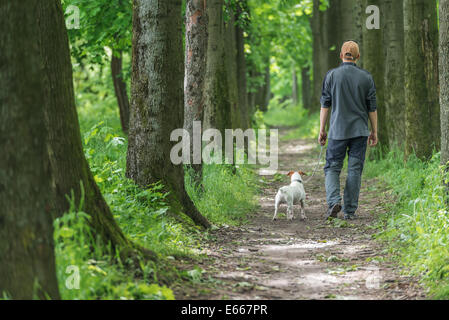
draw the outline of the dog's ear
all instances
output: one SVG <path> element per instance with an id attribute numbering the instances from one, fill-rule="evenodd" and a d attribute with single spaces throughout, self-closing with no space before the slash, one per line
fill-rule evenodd
<path id="1" fill-rule="evenodd" d="M 287 173 L 287 176 L 291 177 L 294 173 L 295 172 L 291 171 Z"/>
<path id="2" fill-rule="evenodd" d="M 298 173 L 302 176 L 307 176 L 307 174 L 302 171 L 298 171 Z"/>

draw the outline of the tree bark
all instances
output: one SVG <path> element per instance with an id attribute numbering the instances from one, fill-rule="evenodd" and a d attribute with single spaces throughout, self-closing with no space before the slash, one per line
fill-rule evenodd
<path id="1" fill-rule="evenodd" d="M 126 83 L 123 78 L 122 63 L 122 51 L 113 51 L 111 59 L 111 71 L 115 93 L 116 96 L 120 114 L 120 118 L 122 130 L 127 136 L 129 129 L 129 101 L 127 91 Z"/>
<path id="2" fill-rule="evenodd" d="M 227 49 L 225 52 L 226 70 L 229 94 L 229 99 L 231 107 L 231 120 L 233 129 L 242 128 L 242 116 L 239 104 L 238 74 L 237 69 L 237 56 L 236 25 L 236 17 L 234 12 L 229 4 L 228 9 L 229 20 L 227 22 L 225 28 L 225 41 Z"/>
<path id="3" fill-rule="evenodd" d="M 439 149 L 441 136 L 440 119 L 438 64 L 438 33 L 436 0 L 404 0 L 405 55 L 406 53 L 405 65 L 406 128 L 406 150 L 408 155 L 414 151 L 419 158 L 428 159 L 432 156 L 433 148 Z"/>
<path id="4" fill-rule="evenodd" d="M 247 68 L 245 54 L 245 43 L 244 32 L 243 28 L 237 24 L 236 29 L 237 60 L 238 86 L 238 103 L 241 115 L 241 128 L 244 130 L 248 129 L 251 125 L 250 124 L 251 115 L 248 104 L 247 79 Z M 242 10 L 240 6 L 236 6 L 238 7 L 237 15 L 240 17 Z M 243 7 L 247 7 L 247 0 L 242 0 Z"/>
<path id="5" fill-rule="evenodd" d="M 184 107 L 183 85 L 184 71 L 182 40 L 182 31 L 181 0 L 134 0 L 133 25 L 133 53 L 132 90 L 129 141 L 127 159 L 127 176 L 144 188 L 161 180 L 169 194 L 171 209 L 178 213 L 183 212 L 199 225 L 206 227 L 210 226 L 209 222 L 200 214 L 187 194 L 184 183 L 184 171 L 182 165 L 174 165 L 170 159 L 170 154 L 173 144 L 170 140 L 172 131 L 183 127 Z"/>
<path id="6" fill-rule="evenodd" d="M 439 63 L 440 89 L 441 120 L 441 162 L 443 166 L 445 166 L 447 173 L 449 170 L 449 0 L 440 0 L 439 4 L 440 34 L 439 46 L 440 50 Z M 446 180 L 446 184 L 449 192 L 449 185 Z"/>
<path id="7" fill-rule="evenodd" d="M 302 100 L 304 108 L 308 110 L 315 111 L 319 109 L 314 110 L 312 107 L 312 85 L 309 74 L 310 68 L 308 67 L 305 68 L 302 68 L 301 76 L 302 80 Z"/>
<path id="8" fill-rule="evenodd" d="M 340 55 L 341 47 L 345 41 L 352 40 L 357 42 L 361 49 L 363 46 L 363 38 L 361 25 L 359 21 L 363 20 L 361 1 L 364 0 L 330 0 L 328 31 L 328 35 L 331 47 L 335 48 L 330 57 L 329 68 L 334 68 L 341 64 Z"/>
<path id="9" fill-rule="evenodd" d="M 384 84 L 386 89 L 384 92 L 384 101 L 387 118 L 386 122 L 389 129 L 388 133 L 389 137 L 390 145 L 394 144 L 403 145 L 405 140 L 405 116 L 404 107 L 405 103 L 404 86 L 404 66 L 405 62 L 404 43 L 404 30 L 403 7 L 403 0 L 384 0 L 385 3 L 383 8 L 385 23 L 383 28 L 384 34 L 385 62 L 385 79 Z"/>
<path id="10" fill-rule="evenodd" d="M 134 253 L 135 246 L 128 241 L 116 222 L 93 177 L 84 154 L 75 102 L 68 36 L 65 27 L 62 8 L 59 0 L 51 0 L 40 6 L 36 14 L 39 20 L 39 46 L 43 62 L 41 80 L 44 85 L 45 110 L 48 146 L 52 174 L 54 178 L 54 191 L 56 195 L 54 202 L 56 216 L 60 216 L 69 209 L 69 204 L 66 198 L 73 190 L 76 204 L 80 203 L 84 192 L 84 205 L 82 209 L 92 217 L 90 222 L 96 236 L 106 244 L 110 243 L 112 247 L 120 250 L 122 256 L 128 256 Z M 81 182 L 83 186 L 83 192 L 80 186 Z M 51 16 L 47 10 L 51 10 Z"/>
<path id="11" fill-rule="evenodd" d="M 45 104 L 49 102 L 44 97 L 44 84 L 41 80 L 42 61 L 37 43 L 39 36 L 38 25 L 40 21 L 35 12 L 36 6 L 41 6 L 44 19 L 52 19 L 56 15 L 53 1 L 44 2 L 28 0 L 2 3 L 0 13 L 0 41 L 2 48 L 0 52 L 0 149 L 0 201 L 1 205 L 0 216 L 0 293 L 5 293 L 13 299 L 59 299 L 54 253 L 51 196 L 52 180 L 48 156 L 44 112 Z"/>
<path id="12" fill-rule="evenodd" d="M 292 101 L 295 106 L 299 103 L 298 83 L 298 78 L 296 70 L 296 68 L 293 64 L 292 71 Z M 306 105 L 303 106 L 306 108 Z"/>
<path id="13" fill-rule="evenodd" d="M 384 54 L 383 37 L 384 28 L 368 30 L 365 26 L 363 29 L 363 48 L 362 53 L 364 56 L 364 68 L 371 73 L 375 81 L 376 89 L 378 112 L 378 131 L 380 147 L 385 151 L 389 149 L 389 138 L 388 131 L 389 127 L 386 121 L 386 110 L 384 100 L 385 88 L 384 84 L 385 76 L 385 66 L 386 62 Z M 384 12 L 383 0 L 365 0 L 365 8 L 369 5 L 375 5 L 379 7 L 380 12 Z"/>
<path id="14" fill-rule="evenodd" d="M 321 0 L 313 0 L 313 16 L 311 20 L 311 26 L 313 38 L 313 93 L 312 102 L 310 108 L 319 110 L 320 106 L 320 99 L 322 91 L 322 83 L 325 76 L 330 67 L 328 62 L 331 60 L 330 55 L 335 53 L 330 51 L 331 46 L 330 44 L 328 28 L 329 28 L 329 16 L 332 9 L 333 11 L 335 7 L 329 8 L 325 11 L 319 10 Z"/>
<path id="15" fill-rule="evenodd" d="M 231 111 L 225 60 L 224 43 L 224 25 L 223 12 L 224 0 L 209 0 L 208 5 L 209 26 L 208 27 L 208 41 L 206 74 L 205 95 L 205 109 L 203 130 L 212 128 L 220 130 L 224 137 L 225 129 L 231 127 Z"/>
<path id="16" fill-rule="evenodd" d="M 204 93 L 206 73 L 207 57 L 208 24 L 207 7 L 207 0 L 187 0 L 186 7 L 186 35 L 185 66 L 184 109 L 184 128 L 189 133 L 190 141 L 190 159 L 194 160 L 194 151 L 198 146 L 194 146 L 194 134 L 193 125 L 195 121 L 202 123 L 204 116 Z M 193 162 L 187 166 L 193 170 L 194 177 L 192 177 L 196 184 L 200 184 L 202 179 L 202 166 L 201 161 L 191 161 Z M 201 136 L 197 137 L 201 142 Z"/>

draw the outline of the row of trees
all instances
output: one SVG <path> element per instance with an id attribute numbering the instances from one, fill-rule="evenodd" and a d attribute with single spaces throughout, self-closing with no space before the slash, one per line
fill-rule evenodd
<path id="1" fill-rule="evenodd" d="M 321 83 L 326 71 L 339 65 L 338 54 L 342 43 L 346 40 L 354 40 L 359 43 L 361 50 L 361 58 L 359 65 L 371 72 L 376 82 L 379 108 L 379 137 L 383 149 L 387 150 L 394 145 L 404 145 L 408 154 L 415 152 L 420 159 L 429 159 L 435 149 L 440 150 L 442 140 L 442 162 L 447 163 L 447 61 L 445 57 L 448 48 L 447 33 L 447 20 L 448 16 L 447 1 L 439 1 L 440 25 L 438 29 L 438 0 L 329 0 L 327 9 L 322 0 L 314 0 L 314 13 L 311 21 L 314 38 L 314 65 L 314 82 L 313 105 L 318 105 L 321 92 Z M 367 19 L 376 19 L 376 11 L 365 10 L 371 6 L 376 6 L 379 10 L 378 14 L 379 28 L 368 29 L 365 25 Z M 440 97 L 441 99 L 441 118 L 440 115 Z"/>
<path id="2" fill-rule="evenodd" d="M 76 203 L 84 202 L 84 211 L 91 215 L 90 223 L 98 240 L 115 248 L 125 257 L 143 256 L 154 259 L 152 253 L 130 242 L 118 227 L 91 173 L 83 151 L 75 101 L 69 41 L 60 0 L 41 1 L 28 0 L 23 2 L 10 1 L 0 10 L 2 72 L 0 78 L 1 115 L 0 200 L 3 208 L 0 215 L 0 292 L 5 292 L 16 299 L 41 298 L 59 298 L 54 259 L 52 221 L 68 210 L 69 205 L 66 196 L 72 194 Z M 122 67 L 122 52 L 129 48 L 127 28 L 129 1 L 119 1 L 118 9 L 112 9 L 102 1 L 87 14 L 94 16 L 104 8 L 110 19 L 119 18 L 110 28 L 87 24 L 82 39 L 71 40 L 74 56 L 83 64 L 86 58 L 102 60 L 101 41 L 93 41 L 97 34 L 104 44 L 109 43 L 113 53 L 111 61 L 115 88 L 120 106 L 124 132 L 129 132 L 127 176 L 143 187 L 161 180 L 169 193 L 172 211 L 185 213 L 199 226 L 210 227 L 209 223 L 195 207 L 184 188 L 184 167 L 173 165 L 170 160 L 170 132 L 185 125 L 189 131 L 193 120 L 203 120 L 204 125 L 219 128 L 248 128 L 250 124 L 245 85 L 246 79 L 243 27 L 245 20 L 245 2 L 204 1 L 186 0 L 186 53 L 184 57 L 182 0 L 135 0 L 133 4 L 132 69 L 131 99 L 128 113 L 126 109 L 127 96 Z M 130 121 L 126 121 L 125 113 L 129 114 Z"/>
<path id="3" fill-rule="evenodd" d="M 190 131 L 194 120 L 201 120 L 205 128 L 248 128 L 255 106 L 266 106 L 270 90 L 270 64 L 274 53 L 288 58 L 293 84 L 297 83 L 297 68 L 301 68 L 303 87 L 307 89 L 308 69 L 306 43 L 311 40 L 289 29 L 274 42 L 277 23 L 290 19 L 307 34 L 309 5 L 292 6 L 295 1 L 279 0 L 272 6 L 261 1 L 187 0 L 185 8 L 185 33 L 183 29 L 183 0 L 134 0 L 132 8 L 129 0 L 119 0 L 115 9 L 102 0 L 97 1 L 98 6 L 82 12 L 94 16 L 102 11 L 113 23 L 103 22 L 80 29 L 83 38 L 72 39 L 72 52 L 75 57 L 81 57 L 89 52 L 93 59 L 101 59 L 105 45 L 112 50 L 111 66 L 121 112 L 124 131 L 129 133 L 127 176 L 143 187 L 161 180 L 169 192 L 172 211 L 185 213 L 201 226 L 208 227 L 209 223 L 195 207 L 185 191 L 183 168 L 170 162 L 170 132 L 183 126 Z M 55 269 L 52 234 L 52 220 L 68 210 L 67 196 L 72 193 L 77 204 L 84 198 L 84 210 L 90 214 L 95 236 L 130 258 L 141 253 L 152 258 L 151 253 L 130 242 L 117 225 L 93 178 L 84 155 L 75 103 L 69 42 L 60 0 L 7 1 L 0 12 L 1 43 L 0 104 L 2 116 L 0 120 L 0 204 L 0 292 L 7 292 L 15 298 L 32 298 L 35 291 L 40 298 L 59 298 Z M 392 35 L 364 30 L 351 23 L 355 15 L 343 16 L 351 12 L 361 12 L 367 2 L 330 0 L 329 10 L 322 2 L 314 1 L 312 22 L 313 36 L 313 101 L 310 106 L 317 105 L 316 100 L 324 73 L 338 62 L 336 51 L 344 40 L 356 38 L 373 56 L 365 55 L 362 64 L 370 67 L 380 86 L 380 106 L 386 105 L 381 126 L 391 143 L 403 139 L 403 133 L 392 124 L 404 128 L 408 148 L 414 148 L 419 156 L 428 156 L 428 145 L 440 145 L 435 123 L 438 98 L 441 98 L 442 158 L 448 160 L 448 0 L 440 0 L 440 55 L 438 64 L 438 35 L 435 0 L 404 0 L 404 20 L 391 16 L 399 1 L 379 1 L 380 8 L 390 8 L 384 23 L 395 24 L 388 32 Z M 129 103 L 121 57 L 132 47 L 131 99 Z M 269 21 L 274 21 L 274 28 L 261 28 L 261 20 L 255 25 L 249 9 L 260 6 Z M 283 6 L 288 6 L 287 14 L 278 19 L 272 13 Z M 200 178 L 201 166 L 192 166 Z M 406 112 L 404 117 L 399 116 L 404 104 Z M 378 59 L 384 51 L 388 60 Z M 305 45 L 295 45 L 294 37 Z M 381 90 L 382 86 L 397 90 Z M 132 17 L 132 32 L 128 27 Z M 293 101 L 295 96 L 295 86 L 292 91 Z"/>

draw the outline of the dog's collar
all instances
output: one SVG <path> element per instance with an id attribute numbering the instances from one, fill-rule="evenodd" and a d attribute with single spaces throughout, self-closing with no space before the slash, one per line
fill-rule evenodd
<path id="1" fill-rule="evenodd" d="M 301 180 L 300 180 L 294 179 L 296 180 L 292 180 L 292 182 L 296 182 L 294 181 L 301 183 L 302 185 L 303 181 Z"/>

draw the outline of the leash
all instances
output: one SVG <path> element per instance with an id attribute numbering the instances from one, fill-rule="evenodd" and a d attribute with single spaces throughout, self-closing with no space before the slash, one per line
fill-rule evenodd
<path id="1" fill-rule="evenodd" d="M 312 179 L 318 168 L 320 163 L 324 148 L 324 146 L 321 146 L 320 154 L 316 165 L 314 170 L 312 174 L 307 180 L 307 181 L 304 182 L 307 183 Z"/>

